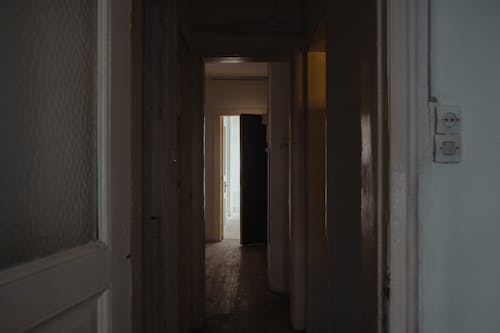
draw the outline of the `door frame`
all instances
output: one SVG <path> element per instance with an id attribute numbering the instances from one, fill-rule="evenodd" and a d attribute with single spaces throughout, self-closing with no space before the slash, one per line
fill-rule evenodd
<path id="1" fill-rule="evenodd" d="M 388 264 L 389 274 L 386 288 L 391 291 L 387 307 L 388 331 L 393 333 L 400 332 L 419 333 L 420 320 L 419 307 L 420 302 L 419 281 L 420 253 L 419 236 L 420 230 L 418 212 L 420 199 L 421 147 L 422 138 L 425 134 L 423 121 L 428 110 L 429 95 L 428 90 L 429 25 L 428 0 L 387 0 L 387 65 L 388 87 L 388 108 L 390 135 L 389 142 L 389 195 Z M 378 0 L 383 4 L 384 0 Z"/>
<path id="2" fill-rule="evenodd" d="M 207 192 L 212 192 L 212 196 L 214 203 L 214 208 L 209 212 L 205 211 L 204 214 L 211 213 L 213 214 L 204 218 L 214 222 L 212 226 L 207 225 L 209 234 L 214 234 L 217 238 L 206 240 L 215 242 L 223 240 L 223 235 L 224 223 L 223 218 L 224 212 L 223 201 L 223 157 L 223 116 L 239 116 L 243 114 L 252 114 L 265 116 L 269 110 L 261 108 L 255 108 L 239 107 L 237 111 L 230 109 L 216 109 L 212 111 L 205 111 L 205 122 L 204 129 L 207 125 L 207 122 L 211 122 L 213 129 L 213 137 L 208 137 L 206 128 L 204 131 L 205 141 L 209 140 L 214 143 L 213 160 L 205 159 L 203 167 L 205 174 L 205 183 L 207 177 L 213 177 L 215 186 L 207 188 Z M 206 164 L 212 162 L 213 164 L 213 175 L 206 173 Z"/>
<path id="3" fill-rule="evenodd" d="M 213 139 L 214 144 L 214 157 L 213 161 L 214 165 L 214 172 L 216 173 L 214 191 L 215 192 L 213 197 L 217 208 L 213 210 L 214 220 L 214 225 L 217 230 L 217 237 L 215 241 L 222 241 L 224 238 L 224 183 L 224 134 L 223 117 L 235 116 L 239 117 L 244 114 L 260 115 L 264 117 L 268 111 L 260 108 L 250 108 L 242 107 L 237 109 L 237 111 L 224 109 L 217 109 L 209 115 L 206 119 L 214 124 L 214 138 L 206 138 L 207 141 Z M 241 232 L 241 223 L 240 225 L 240 234 Z"/>
<path id="4" fill-rule="evenodd" d="M 121 318 L 130 318 L 129 249 L 129 229 L 131 218 L 129 212 L 121 207 L 129 207 L 131 203 L 130 108 L 129 100 L 122 96 L 129 96 L 130 80 L 130 9 L 118 0 L 97 0 L 98 12 L 98 97 L 97 106 L 98 150 L 97 154 L 98 170 L 98 236 L 96 241 L 22 264 L 0 272 L 0 330 L 8 332 L 29 330 L 52 319 L 84 302 L 97 298 L 97 332 L 130 332 L 130 321 Z M 111 59 L 114 54 L 118 56 Z"/>
<path id="5" fill-rule="evenodd" d="M 149 149 L 158 154 L 159 175 L 158 212 L 153 216 L 148 215 L 148 199 L 144 191 L 142 199 L 142 213 L 137 214 L 140 219 L 138 228 L 142 229 L 143 235 L 131 235 L 136 238 L 135 248 L 141 248 L 135 255 L 143 256 L 136 259 L 135 269 L 137 278 L 135 286 L 142 289 L 136 290 L 134 308 L 135 327 L 160 331 L 178 331 L 184 329 L 190 322 L 193 329 L 202 327 L 204 318 L 204 229 L 203 212 L 204 208 L 203 169 L 204 156 L 202 98 L 203 89 L 202 70 L 202 58 L 191 45 L 189 36 L 180 20 L 184 7 L 176 0 L 133 0 L 142 3 L 142 52 L 140 56 L 143 66 L 138 77 L 143 86 L 142 107 L 141 116 L 146 115 L 146 107 L 158 112 L 157 119 L 159 142 L 151 145 L 144 141 L 140 149 L 143 153 L 142 170 L 138 172 L 139 176 L 147 177 L 148 169 L 146 158 Z M 178 102 L 181 97 L 177 77 L 179 63 L 178 51 L 185 43 L 192 55 L 191 68 L 191 78 L 193 99 L 190 104 L 194 112 L 191 116 L 194 130 L 190 147 L 179 147 L 180 135 L 189 135 L 180 130 L 181 122 L 178 112 Z M 190 158 L 194 162 L 188 177 L 192 177 L 192 199 L 189 193 L 192 209 L 192 221 L 180 221 L 183 217 L 180 207 L 180 196 L 186 193 L 186 187 L 180 188 L 187 174 L 179 172 L 179 158 Z M 180 267 L 181 253 L 192 252 L 192 268 L 195 273 L 191 282 L 191 297 L 186 302 L 188 306 L 179 307 L 181 295 L 180 289 L 183 270 Z M 155 220 L 154 225 L 155 243 L 143 241 L 145 236 L 144 222 L 146 220 Z M 180 239 L 181 223 L 191 223 L 192 237 L 187 243 Z M 152 128 L 144 118 L 142 130 L 137 130 L 144 138 Z M 153 300 L 148 294 L 147 289 L 155 291 Z M 191 317 L 187 320 L 188 311 L 190 307 Z M 191 155 L 187 157 L 187 151 L 192 151 Z M 141 187 L 148 187 L 145 181 Z"/>

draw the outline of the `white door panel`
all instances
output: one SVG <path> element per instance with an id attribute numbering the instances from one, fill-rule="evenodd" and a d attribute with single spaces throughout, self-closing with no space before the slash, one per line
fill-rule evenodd
<path id="1" fill-rule="evenodd" d="M 129 235 L 131 195 L 130 150 L 130 11 L 128 3 L 118 0 L 5 0 L 0 5 L 0 36 L 7 46 L 0 57 L 0 70 L 6 74 L 0 81 L 0 108 L 7 111 L 0 122 L 0 157 L 9 163 L 0 166 L 1 183 L 0 198 L 3 202 L 0 206 L 0 332 L 124 332 L 130 332 L 130 288 Z M 82 236 L 67 227 L 73 225 Z M 86 122 L 86 127 L 78 128 L 80 122 Z M 87 175 L 82 172 L 82 164 L 88 165 L 84 171 Z M 95 112 L 92 119 L 87 116 L 91 112 Z M 86 51 L 91 58 L 82 56 Z"/>
<path id="2" fill-rule="evenodd" d="M 92 299 L 65 312 L 43 324 L 29 331 L 31 333 L 49 333 L 60 332 L 83 333 L 97 333 L 98 311 L 98 299 Z"/>
<path id="3" fill-rule="evenodd" d="M 108 288 L 109 278 L 109 252 L 106 246 L 99 243 L 89 244 L 89 245 L 74 249 L 2 272 L 0 276 L 0 332 L 18 332 L 27 330 L 80 303 L 100 294 Z"/>

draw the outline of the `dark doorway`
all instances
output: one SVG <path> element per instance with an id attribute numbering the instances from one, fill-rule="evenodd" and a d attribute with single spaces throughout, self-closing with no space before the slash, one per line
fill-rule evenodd
<path id="1" fill-rule="evenodd" d="M 240 115 L 240 122 L 241 148 L 241 244 L 245 245 L 254 244 L 265 244 L 267 237 L 267 164 L 266 141 L 266 127 L 263 123 L 261 115 Z"/>

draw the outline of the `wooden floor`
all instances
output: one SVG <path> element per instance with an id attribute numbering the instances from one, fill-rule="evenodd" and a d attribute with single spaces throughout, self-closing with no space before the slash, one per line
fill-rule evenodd
<path id="1" fill-rule="evenodd" d="M 265 246 L 241 247 L 238 240 L 225 240 L 221 242 L 208 244 L 206 250 L 206 326 L 204 332 L 209 333 L 267 333 L 295 332 L 289 326 L 288 303 L 287 297 L 274 294 L 267 289 L 266 256 Z"/>

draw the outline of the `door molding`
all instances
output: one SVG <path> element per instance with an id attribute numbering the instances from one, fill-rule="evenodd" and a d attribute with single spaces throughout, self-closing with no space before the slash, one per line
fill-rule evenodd
<path id="1" fill-rule="evenodd" d="M 101 296 L 100 307 L 109 313 L 101 312 L 101 316 L 98 320 L 98 328 L 112 332 L 127 333 L 131 331 L 131 290 L 130 233 L 132 217 L 132 167 L 133 161 L 132 150 L 133 140 L 139 139 L 132 137 L 132 99 L 131 95 L 132 81 L 132 54 L 131 21 L 132 17 L 130 3 L 125 4 L 120 0 L 100 0 L 108 10 L 108 15 L 103 15 L 101 37 L 108 40 L 101 45 L 103 52 L 107 52 L 108 56 L 104 60 L 107 67 L 102 67 L 102 76 L 109 78 L 101 93 L 108 98 L 104 98 L 106 110 L 107 123 L 103 145 L 109 147 L 104 160 L 99 161 L 108 172 L 101 178 L 108 201 L 104 203 L 108 210 L 107 216 L 109 229 L 108 235 L 110 254 L 110 268 L 109 289 Z"/>
<path id="2" fill-rule="evenodd" d="M 0 275 L 0 332 L 15 332 L 28 330 L 38 325 L 72 307 L 79 303 L 97 296 L 108 288 L 109 274 L 109 250 L 102 242 L 94 242 L 86 245 L 49 256 L 36 261 L 20 265 L 4 271 Z"/>
<path id="3" fill-rule="evenodd" d="M 420 144 L 423 133 L 421 122 L 427 108 L 428 92 L 428 0 L 387 0 L 387 23 L 388 103 L 389 125 L 390 133 L 389 192 L 388 263 L 389 267 L 388 286 L 391 290 L 387 312 L 389 332 L 402 332 L 415 333 L 419 331 L 419 226 L 418 222 L 420 160 Z"/>
<path id="4" fill-rule="evenodd" d="M 105 247 L 108 263 L 107 284 L 110 280 L 109 261 L 111 257 L 109 252 L 110 242 L 110 233 L 111 229 L 110 222 L 110 205 L 111 201 L 110 194 L 110 143 L 110 78 L 110 63 L 109 65 L 111 43 L 110 28 L 111 16 L 111 0 L 98 0 L 98 43 L 97 47 L 98 67 L 97 129 L 98 165 L 98 239 Z M 103 293 L 99 297 L 97 303 L 97 332 L 102 333 L 111 332 L 111 305 L 109 297 L 109 292 L 103 289 Z"/>
<path id="5" fill-rule="evenodd" d="M 110 125 L 110 98 L 109 94 L 110 88 L 110 70 L 109 66 L 110 46 L 110 0 L 98 0 L 98 44 L 97 48 L 98 56 L 98 73 L 97 120 L 98 174 L 98 239 L 104 244 L 109 245 L 110 239 L 109 235 L 110 229 L 109 223 L 110 197 L 110 133 L 109 129 Z"/>

